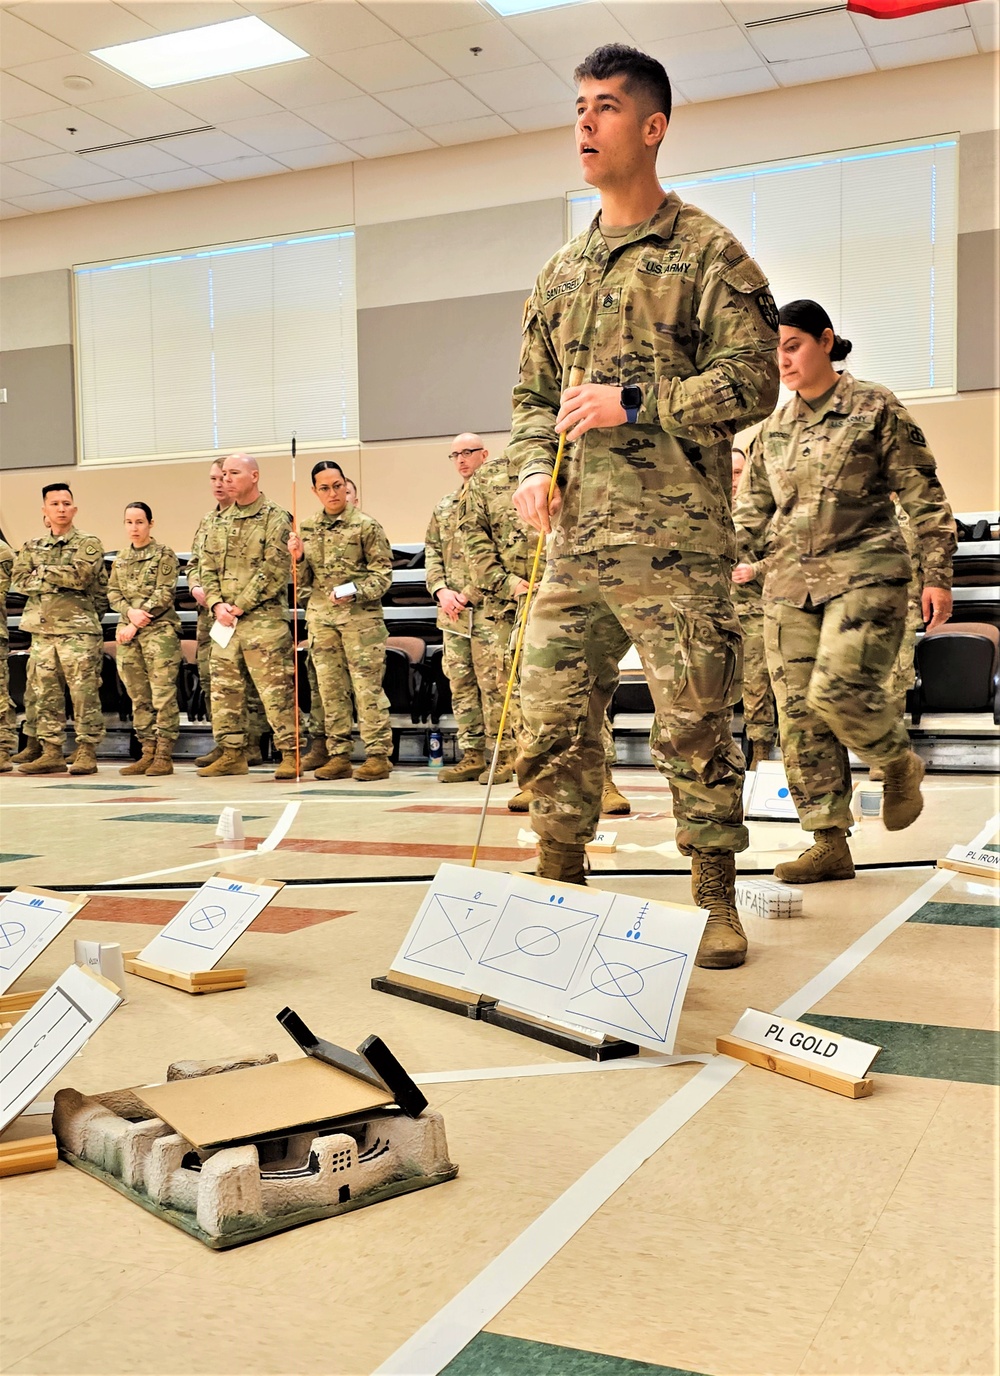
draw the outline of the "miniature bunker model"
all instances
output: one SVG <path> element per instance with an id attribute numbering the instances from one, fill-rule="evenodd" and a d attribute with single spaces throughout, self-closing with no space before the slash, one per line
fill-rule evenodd
<path id="1" fill-rule="evenodd" d="M 381 1069 L 374 1074 L 366 1055 L 371 1039 L 355 1055 L 311 1036 L 308 1055 L 281 1063 L 274 1054 L 223 1062 L 176 1062 L 168 1068 L 167 1084 L 86 1096 L 70 1088 L 56 1093 L 53 1127 L 63 1158 L 214 1249 L 225 1249 L 454 1178 L 459 1170 L 448 1158 L 443 1118 L 426 1108 L 426 1100 L 381 1042 L 371 1058 Z M 384 1081 L 387 1055 L 394 1069 Z"/>

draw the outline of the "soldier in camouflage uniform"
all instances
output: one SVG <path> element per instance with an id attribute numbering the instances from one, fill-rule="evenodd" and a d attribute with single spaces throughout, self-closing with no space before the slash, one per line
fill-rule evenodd
<path id="1" fill-rule="evenodd" d="M 255 684 L 282 758 L 274 776 L 278 780 L 298 778 L 296 754 L 296 710 L 293 689 L 292 642 L 287 615 L 290 568 L 287 547 L 290 525 L 288 513 L 261 494 L 257 461 L 242 453 L 226 457 L 222 470 L 232 505 L 208 524 L 199 558 L 199 574 L 207 604 L 219 626 L 234 631 L 226 646 L 213 640 L 211 664 L 213 729 L 224 753 L 219 760 L 198 770 L 201 777 L 248 773 L 244 666 Z"/>
<path id="2" fill-rule="evenodd" d="M 316 771 L 316 778 L 331 779 L 352 776 L 350 760 L 353 726 L 352 691 L 367 759 L 352 772 L 355 779 L 365 781 L 389 777 L 392 742 L 389 703 L 383 689 L 387 633 L 380 600 L 391 584 L 392 550 L 379 522 L 347 504 L 346 483 L 339 464 L 323 460 L 312 469 L 313 490 L 323 507 L 322 513 L 303 522 L 300 536 L 290 535 L 287 548 L 300 563 L 300 586 L 310 589 L 306 612 L 311 654 L 316 671 L 325 714 L 329 762 Z M 353 584 L 354 591 L 337 594 L 335 590 Z"/>
<path id="3" fill-rule="evenodd" d="M 104 550 L 97 537 L 78 532 L 72 524 L 77 511 L 70 488 L 61 482 L 43 486 L 43 513 L 49 528 L 48 535 L 27 542 L 14 561 L 11 587 L 29 598 L 20 626 L 31 634 L 30 669 L 33 676 L 37 736 L 42 748 L 38 756 L 19 767 L 24 774 L 60 773 L 67 767 L 61 751 L 65 738 L 65 689 L 70 690 L 77 747 L 68 772 L 77 775 L 97 772 L 96 748 L 106 733 L 99 693 L 104 638 L 94 604 L 95 589 L 104 586 Z"/>
<path id="4" fill-rule="evenodd" d="M 6 598 L 10 585 L 14 554 L 10 546 L 0 537 L 0 611 L 3 619 L 0 623 L 0 773 L 9 772 L 13 767 L 11 757 L 16 749 L 17 737 L 15 708 L 9 693 L 9 665 L 8 661 L 9 643 L 5 605 Z"/>
<path id="5" fill-rule="evenodd" d="M 766 563 L 739 565 L 733 571 L 732 597 L 743 635 L 743 670 L 742 691 L 744 723 L 752 754 L 748 768 L 755 771 L 759 762 L 769 760 L 777 733 L 775 700 L 767 667 L 764 639 L 763 581 Z M 746 464 L 746 454 L 735 446 L 732 452 L 732 495 L 735 502 L 740 480 Z"/>
<path id="6" fill-rule="evenodd" d="M 502 706 L 497 691 L 496 653 L 491 622 L 484 608 L 482 594 L 472 578 L 465 551 L 469 480 L 489 456 L 479 436 L 465 432 L 455 438 L 451 457 L 462 481 L 459 488 L 442 499 L 434 509 L 425 536 L 426 587 L 439 605 L 437 623 L 443 634 L 443 667 L 451 685 L 453 714 L 456 719 L 461 756 L 455 765 L 440 770 L 439 782 L 446 783 L 478 779 L 486 768 L 486 737 L 494 740 Z M 507 759 L 498 760 L 497 777 L 505 768 L 508 781 L 513 773 L 513 751 Z"/>
<path id="7" fill-rule="evenodd" d="M 601 47 L 578 68 L 577 142 L 584 178 L 601 192 L 601 214 L 544 267 L 527 306 L 508 460 L 521 466 L 515 506 L 534 527 L 552 531 L 545 574 L 528 622 L 521 702 L 529 739 L 518 761 L 519 781 L 531 792 L 531 825 L 540 838 L 540 875 L 582 881 L 585 845 L 595 834 L 605 768 L 600 729 L 630 640 L 637 648 L 654 702 L 653 759 L 672 785 L 678 850 L 692 857 L 693 900 L 710 914 L 696 961 L 713 969 L 743 964 L 747 942 L 735 907 L 735 854 L 749 844 L 742 813 L 744 761 L 730 729 L 741 676 L 741 635 L 729 591 L 735 544 L 730 508 L 732 436 L 770 411 L 777 396 L 776 310 L 763 273 L 726 228 L 659 186 L 655 161 L 670 115 L 670 86 L 661 64 L 631 48 Z M 548 495 L 560 433 L 570 442 L 552 507 Z"/>
<path id="8" fill-rule="evenodd" d="M 904 633 L 911 564 L 889 495 L 896 490 L 919 539 L 926 581 L 922 610 L 932 625 L 944 624 L 950 613 L 955 524 L 923 434 L 889 389 L 836 372 L 831 364 L 846 359 L 851 344 L 835 335 L 827 313 L 813 301 L 796 301 L 782 308 L 779 358 L 783 382 L 797 395 L 766 421 L 751 445 L 749 469 L 741 487 L 735 513 L 742 551 L 751 559 L 766 551 L 765 632 L 767 656 L 778 709 L 782 751 L 790 788 L 803 829 L 816 833 L 816 843 L 797 860 L 776 867 L 775 876 L 795 884 L 853 877 L 854 868 L 847 841 L 852 823 L 849 748 L 866 763 L 884 768 L 883 821 L 891 832 L 909 826 L 921 812 L 923 763 L 911 749 L 899 704 L 887 695 L 886 684 Z"/>
<path id="9" fill-rule="evenodd" d="M 210 637 L 213 618 L 206 604 L 199 568 L 200 555 L 209 523 L 233 504 L 225 489 L 222 460 L 212 462 L 209 475 L 212 495 L 216 503 L 215 509 L 202 519 L 195 534 L 188 563 L 185 571 L 189 589 L 199 608 L 196 631 L 196 652 L 199 680 L 205 700 L 207 717 L 211 723 L 211 657 L 212 641 Z M 245 725 L 247 736 L 247 763 L 252 766 L 262 763 L 261 736 L 267 728 L 267 720 L 256 688 L 244 664 L 243 671 L 247 718 Z M 196 767 L 205 767 L 216 762 L 223 754 L 223 748 L 217 745 L 213 750 L 195 760 Z"/>
<path id="10" fill-rule="evenodd" d="M 111 572 L 108 591 L 111 607 L 121 618 L 116 632 L 118 673 L 132 702 L 134 731 L 141 745 L 141 758 L 119 770 L 122 775 L 163 776 L 173 774 L 172 752 L 180 727 L 177 688 L 178 671 L 181 661 L 179 618 L 174 606 L 178 568 L 176 553 L 152 539 L 152 512 L 146 503 L 134 502 L 125 507 L 125 523 L 130 545 L 116 556 Z"/>

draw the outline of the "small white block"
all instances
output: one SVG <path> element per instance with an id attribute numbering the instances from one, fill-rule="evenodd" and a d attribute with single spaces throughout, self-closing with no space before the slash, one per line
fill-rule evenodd
<path id="1" fill-rule="evenodd" d="M 244 837 L 244 832 L 242 814 L 240 809 L 233 807 L 224 807 L 221 813 L 215 836 L 222 841 L 238 840 L 242 841 Z"/>
<path id="2" fill-rule="evenodd" d="M 780 885 L 766 880 L 748 879 L 737 880 L 736 887 L 737 909 L 746 915 L 766 919 L 785 919 L 803 916 L 803 890 Z"/>

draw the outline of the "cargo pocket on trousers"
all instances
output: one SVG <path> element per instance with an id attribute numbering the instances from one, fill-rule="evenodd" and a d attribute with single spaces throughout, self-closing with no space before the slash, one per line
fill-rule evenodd
<path id="1" fill-rule="evenodd" d="M 732 604 L 714 598 L 683 597 L 673 599 L 679 667 L 677 690 L 677 703 L 705 715 L 733 707 L 742 694 L 743 658 L 742 632 Z"/>

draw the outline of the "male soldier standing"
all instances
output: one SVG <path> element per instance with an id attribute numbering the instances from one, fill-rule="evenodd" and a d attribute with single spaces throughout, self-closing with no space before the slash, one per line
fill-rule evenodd
<path id="1" fill-rule="evenodd" d="M 469 432 L 456 436 L 450 456 L 462 481 L 459 488 L 446 496 L 435 506 L 425 537 L 426 585 L 439 607 L 437 625 L 443 632 L 443 668 L 451 686 L 461 756 L 455 765 L 442 769 L 438 778 L 443 784 L 478 779 L 486 767 L 485 751 L 487 736 L 494 740 L 502 706 L 497 694 L 495 651 L 489 622 L 484 613 L 482 596 L 471 575 L 466 555 L 464 521 L 468 499 L 468 480 L 489 456 L 480 437 Z M 512 759 L 499 761 L 497 773 L 506 768 L 508 780 L 512 775 Z"/>
<path id="2" fill-rule="evenodd" d="M 211 660 L 213 729 L 223 752 L 220 758 L 197 772 L 203 777 L 247 773 L 246 697 L 242 670 L 244 666 L 258 691 L 282 759 L 274 775 L 280 780 L 297 778 L 291 635 L 286 613 L 290 566 L 287 545 L 290 525 L 287 513 L 260 492 L 258 462 L 244 453 L 228 455 L 223 464 L 224 487 L 233 504 L 208 525 L 199 559 L 199 575 L 207 604 L 220 628 L 234 632 L 225 646 L 214 641 Z"/>
<path id="3" fill-rule="evenodd" d="M 777 732 L 776 706 L 767 665 L 764 644 L 763 578 L 766 560 L 751 564 L 739 564 L 733 571 L 732 596 L 743 634 L 743 672 L 742 689 L 744 722 L 753 753 L 748 769 L 755 770 L 760 762 L 769 760 Z M 746 462 L 746 454 L 738 446 L 732 449 L 732 496 L 734 503 Z"/>
<path id="4" fill-rule="evenodd" d="M 14 557 L 12 548 L 0 536 L 0 773 L 10 772 L 13 767 L 11 757 L 16 748 L 16 713 L 9 694 L 8 636 L 5 603 L 10 584 Z"/>
<path id="5" fill-rule="evenodd" d="M 103 547 L 97 537 L 79 532 L 72 526 L 77 510 L 70 488 L 63 482 L 42 487 L 43 511 L 49 534 L 27 542 L 14 561 L 11 587 L 29 598 L 20 626 L 32 634 L 29 669 L 33 676 L 36 702 L 37 737 L 42 747 L 38 757 L 19 766 L 22 774 L 62 773 L 67 766 L 61 750 L 65 739 L 65 687 L 70 691 L 77 744 L 68 772 L 78 776 L 97 772 L 96 748 L 106 733 L 99 693 L 103 648 L 101 624 L 93 602 L 96 590 L 106 583 Z"/>
<path id="6" fill-rule="evenodd" d="M 600 726 L 630 640 L 640 656 L 656 709 L 650 750 L 672 788 L 678 849 L 692 858 L 693 901 L 710 914 L 696 963 L 712 969 L 743 964 L 747 943 L 735 907 L 735 854 L 749 844 L 742 818 L 743 758 L 731 735 L 732 707 L 739 690 L 741 637 L 728 589 L 735 545 L 730 506 L 732 434 L 769 414 L 777 397 L 776 312 L 764 275 L 727 230 L 659 185 L 655 161 L 672 109 L 670 85 L 662 65 L 634 49 L 609 44 L 578 66 L 577 143 L 585 180 L 601 193 L 601 214 L 545 266 L 527 305 L 509 457 L 520 462 L 519 513 L 551 536 L 544 578 L 528 623 L 521 703 L 529 738 L 518 761 L 519 781 L 531 794 L 532 827 L 539 836 L 540 876 L 580 883 L 584 876 L 584 846 L 595 834 L 604 768 Z M 559 433 L 572 442 L 560 490 L 547 502 Z M 570 386 L 578 369 L 587 381 Z"/>

